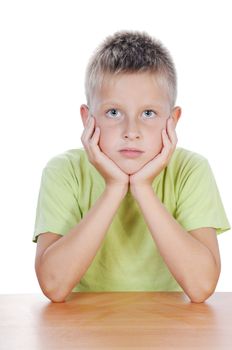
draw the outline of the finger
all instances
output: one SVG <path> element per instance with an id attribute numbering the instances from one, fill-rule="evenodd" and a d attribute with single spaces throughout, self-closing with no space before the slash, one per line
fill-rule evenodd
<path id="1" fill-rule="evenodd" d="M 174 147 L 177 144 L 178 140 L 175 128 L 175 126 L 173 118 L 169 118 L 167 125 L 167 129 L 169 137 L 171 141 Z"/>
<path id="2" fill-rule="evenodd" d="M 91 116 L 89 115 L 87 119 L 86 119 L 84 124 L 84 128 L 86 128 L 90 119 Z"/>
<path id="3" fill-rule="evenodd" d="M 91 162 L 94 161 L 94 153 L 92 148 L 91 147 L 91 139 L 94 132 L 94 122 L 93 117 L 90 117 L 90 119 L 87 124 L 85 129 L 82 135 L 81 140 L 88 155 L 88 157 Z"/>
<path id="4" fill-rule="evenodd" d="M 86 134 L 88 139 L 91 139 L 93 134 L 95 130 L 95 121 L 94 117 L 90 117 L 90 119 L 87 127 Z"/>
<path id="5" fill-rule="evenodd" d="M 167 165 L 168 164 L 171 158 L 173 153 L 174 153 L 176 146 L 175 148 L 175 144 L 172 143 L 170 139 L 167 135 L 167 133 L 165 129 L 164 138 L 164 144 L 166 144 L 166 146 L 164 146 L 162 152 L 161 152 L 163 159 L 163 163 L 164 161 Z"/>
<path id="6" fill-rule="evenodd" d="M 84 125 L 84 129 L 81 136 L 81 140 L 85 138 L 87 131 L 89 123 L 90 118 L 89 116 L 85 124 Z"/>
<path id="7" fill-rule="evenodd" d="M 89 141 L 92 136 L 94 129 L 94 122 L 93 117 L 89 117 L 91 118 L 89 119 L 83 132 L 81 138 L 84 142 L 85 143 L 89 142 Z"/>
<path id="8" fill-rule="evenodd" d="M 96 128 L 91 139 L 91 143 L 95 144 L 93 145 L 98 144 L 100 136 L 100 129 L 101 128 L 97 127 Z"/>
<path id="9" fill-rule="evenodd" d="M 166 163 L 168 160 L 170 156 L 172 149 L 172 145 L 170 140 L 165 129 L 163 129 L 162 132 L 163 147 L 161 152 L 160 155 L 160 159 L 162 163 Z"/>
<path id="10" fill-rule="evenodd" d="M 162 132 L 162 139 L 164 148 L 170 148 L 171 146 L 171 141 L 167 133 L 166 129 L 163 129 Z"/>
<path id="11" fill-rule="evenodd" d="M 92 117 L 91 116 L 90 114 L 84 124 L 84 131 L 86 131 L 90 123 Z"/>
<path id="12" fill-rule="evenodd" d="M 94 158 L 97 159 L 100 155 L 99 153 L 100 149 L 98 145 L 100 138 L 100 129 L 98 126 L 94 131 L 93 135 L 89 142 L 89 150 Z"/>
<path id="13" fill-rule="evenodd" d="M 93 161 L 97 160 L 97 159 L 100 155 L 100 149 L 98 145 L 100 137 L 100 128 L 98 127 L 95 128 L 94 126 L 96 123 L 96 121 L 94 117 L 92 117 L 89 123 L 88 130 L 86 134 L 87 142 L 86 146 L 88 150 L 88 152 L 92 160 Z"/>

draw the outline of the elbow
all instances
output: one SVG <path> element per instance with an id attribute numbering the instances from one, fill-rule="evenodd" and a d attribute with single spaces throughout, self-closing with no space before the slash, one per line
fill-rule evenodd
<path id="1" fill-rule="evenodd" d="M 43 288 L 41 287 L 43 293 L 51 302 L 56 303 L 64 303 L 69 295 L 70 293 L 62 291 L 60 288 L 52 289 L 47 288 L 44 286 Z"/>
<path id="2" fill-rule="evenodd" d="M 189 284 L 187 288 L 184 288 L 184 290 L 187 296 L 188 296 L 192 303 L 202 303 L 206 301 L 214 292 L 216 288 L 217 282 L 218 279 L 211 279 L 213 280 L 208 280 L 207 283 L 199 283 Z"/>
<path id="3" fill-rule="evenodd" d="M 42 273 L 39 273 L 38 269 L 37 271 L 37 278 L 41 289 L 44 295 L 51 301 L 55 303 L 60 303 L 65 302 L 70 293 L 70 291 L 66 289 L 60 287 L 60 284 L 57 283 L 53 277 L 52 279 L 50 275 L 49 278 L 45 278 Z"/>
<path id="4" fill-rule="evenodd" d="M 216 286 L 217 285 L 215 285 L 208 288 L 201 288 L 199 287 L 195 292 L 187 293 L 187 294 L 190 299 L 192 303 L 203 303 L 214 293 Z"/>
<path id="5" fill-rule="evenodd" d="M 51 302 L 56 303 L 62 303 L 66 302 L 66 297 L 64 297 L 59 295 L 53 294 L 55 295 L 48 295 L 47 293 L 47 295 L 44 293 L 50 300 Z"/>
<path id="6" fill-rule="evenodd" d="M 203 295 L 200 294 L 198 295 L 189 296 L 191 302 L 194 303 L 203 303 L 208 299 L 211 294 L 209 295 L 205 294 Z"/>

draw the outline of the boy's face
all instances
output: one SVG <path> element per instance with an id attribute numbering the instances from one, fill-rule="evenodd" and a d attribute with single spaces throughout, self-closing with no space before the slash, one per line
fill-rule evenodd
<path id="1" fill-rule="evenodd" d="M 100 149 L 104 153 L 111 159 L 127 174 L 132 174 L 138 171 L 161 151 L 162 147 L 162 139 L 161 132 L 163 128 L 166 128 L 167 120 L 171 115 L 176 125 L 180 115 L 181 111 L 179 107 L 171 109 L 166 87 L 160 83 L 154 74 L 146 72 L 144 73 L 138 73 L 122 74 L 115 76 L 111 75 L 104 78 L 102 88 L 95 93 L 91 100 L 90 113 L 96 118 L 96 126 L 99 126 L 101 131 L 99 145 Z M 133 158 L 119 151 L 126 148 L 134 148 L 144 152 Z"/>

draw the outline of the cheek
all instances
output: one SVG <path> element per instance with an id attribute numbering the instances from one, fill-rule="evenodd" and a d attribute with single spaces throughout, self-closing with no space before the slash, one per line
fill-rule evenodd
<path id="1" fill-rule="evenodd" d="M 161 131 L 162 129 L 158 130 L 156 130 L 149 134 L 149 138 L 148 136 L 149 142 L 149 148 L 153 149 L 154 150 L 159 150 L 162 145 L 162 138 Z"/>
<path id="2" fill-rule="evenodd" d="M 100 139 L 99 142 L 99 146 L 102 152 L 106 153 L 104 154 L 109 154 L 109 153 L 113 146 L 113 142 L 111 141 L 115 140 L 113 133 L 103 129 L 103 130 L 101 129 Z"/>
<path id="3" fill-rule="evenodd" d="M 98 145 L 101 151 L 104 151 L 102 152 L 107 153 L 109 146 L 109 132 L 105 126 L 103 125 L 101 120 L 100 122 L 96 116 L 96 126 L 99 126 L 100 128 L 100 136 L 99 140 Z"/>

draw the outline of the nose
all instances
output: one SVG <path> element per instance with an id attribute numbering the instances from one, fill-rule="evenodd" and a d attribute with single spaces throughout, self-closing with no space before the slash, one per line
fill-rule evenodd
<path id="1" fill-rule="evenodd" d="M 128 121 L 125 126 L 124 128 L 123 137 L 125 139 L 131 139 L 131 140 L 135 139 L 139 139 L 141 137 L 140 134 L 139 128 L 135 121 Z"/>

